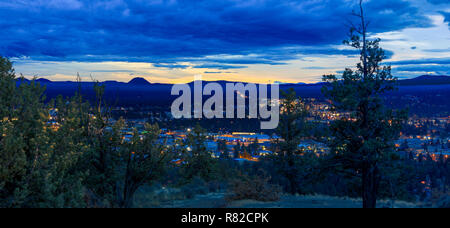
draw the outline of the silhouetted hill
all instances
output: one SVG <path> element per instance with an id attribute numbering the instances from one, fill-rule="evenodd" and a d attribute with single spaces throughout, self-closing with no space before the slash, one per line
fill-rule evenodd
<path id="1" fill-rule="evenodd" d="M 385 94 L 389 99 L 389 103 L 396 107 L 402 107 L 402 104 L 410 104 L 410 101 L 405 101 L 406 98 L 416 97 L 420 100 L 419 104 L 423 104 L 423 107 L 411 107 L 411 110 L 420 110 L 421 113 L 430 112 L 435 113 L 448 110 L 450 114 L 450 106 L 447 98 L 450 97 L 450 76 L 422 76 L 417 78 L 404 80 L 399 80 L 399 90 Z M 105 86 L 105 98 L 109 104 L 123 106 L 160 106 L 169 107 L 173 100 L 179 96 L 171 96 L 172 84 L 168 84 L 150 83 L 146 80 L 142 78 L 136 78 L 127 83 L 123 82 L 111 81 L 100 82 Z M 65 97 L 73 96 L 80 88 L 84 97 L 92 102 L 95 102 L 95 93 L 93 89 L 94 82 L 81 82 L 38 80 L 41 84 L 46 86 L 46 98 L 51 99 L 61 95 Z M 296 91 L 297 95 L 303 98 L 311 98 L 324 99 L 321 89 L 326 83 L 320 82 L 313 84 L 280 84 L 280 90 L 287 90 L 292 88 Z M 227 83 L 237 83 L 229 81 L 214 81 L 223 87 L 225 93 L 225 87 Z M 17 79 L 17 84 L 22 83 L 21 79 Z M 188 85 L 193 89 L 193 81 Z M 24 84 L 30 81 L 25 79 Z M 269 96 L 271 96 L 269 88 Z M 206 82 L 202 84 L 205 86 Z"/>
<path id="2" fill-rule="evenodd" d="M 410 79 L 399 80 L 399 84 L 402 85 L 406 86 L 409 85 L 439 85 L 450 84 L 450 76 L 439 75 L 435 76 L 429 75 L 424 75 L 416 78 Z"/>
<path id="3" fill-rule="evenodd" d="M 25 78 L 16 78 L 16 82 L 19 83 L 23 80 L 25 82 L 29 82 L 31 81 Z"/>
<path id="4" fill-rule="evenodd" d="M 40 78 L 35 81 L 38 82 L 42 84 L 43 83 L 49 83 L 53 82 L 49 80 L 44 78 Z"/>
<path id="5" fill-rule="evenodd" d="M 135 77 L 137 78 L 134 78 L 128 82 L 128 84 L 133 85 L 150 85 L 152 84 L 145 79 L 140 77 Z"/>

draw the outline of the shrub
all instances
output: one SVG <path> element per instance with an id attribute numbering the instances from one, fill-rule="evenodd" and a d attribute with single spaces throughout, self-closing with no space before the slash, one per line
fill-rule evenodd
<path id="1" fill-rule="evenodd" d="M 446 196 L 441 197 L 436 204 L 436 207 L 439 208 L 450 208 L 450 195 L 446 195 Z"/>
<path id="2" fill-rule="evenodd" d="M 432 195 L 431 202 L 434 207 L 441 208 L 450 208 L 450 192 L 446 191 L 445 189 L 448 189 L 448 187 L 445 187 L 444 189 L 440 189 L 438 188 L 433 190 Z"/>
<path id="3" fill-rule="evenodd" d="M 197 176 L 192 179 L 192 181 L 188 184 L 184 185 L 181 189 L 187 199 L 191 199 L 195 197 L 195 195 L 199 195 L 206 194 L 210 191 L 209 190 L 207 183 L 201 178 Z"/>
<path id="4" fill-rule="evenodd" d="M 226 201 L 243 200 L 248 199 L 266 202 L 279 200 L 282 192 L 281 186 L 269 183 L 271 178 L 264 175 L 257 175 L 253 176 L 243 175 L 239 178 L 234 180 L 230 183 L 227 195 L 225 197 Z"/>

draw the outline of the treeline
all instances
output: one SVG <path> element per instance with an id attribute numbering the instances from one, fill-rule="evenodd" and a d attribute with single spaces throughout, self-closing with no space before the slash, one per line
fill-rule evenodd
<path id="1" fill-rule="evenodd" d="M 0 62 L 1 71 L 0 82 L 1 87 L 0 112 L 0 168 L 0 207 L 83 207 L 96 205 L 114 207 L 131 207 L 131 199 L 137 188 L 162 174 L 170 157 L 170 149 L 159 143 L 159 130 L 157 125 L 146 125 L 147 132 L 141 137 L 136 133 L 131 141 L 124 141 L 121 134 L 123 123 L 121 119 L 112 125 L 108 122 L 107 109 L 102 106 L 102 87 L 96 86 L 98 97 L 96 104 L 92 105 L 84 102 L 82 96 L 78 94 L 70 99 L 57 98 L 49 103 L 44 103 L 44 89 L 34 82 L 22 83 L 17 88 L 15 82 L 15 73 L 9 60 L 1 57 Z M 50 115 L 50 110 L 57 111 L 56 115 Z"/>
<path id="2" fill-rule="evenodd" d="M 234 174 L 211 157 L 211 153 L 206 150 L 204 130 L 198 127 L 190 134 L 185 142 L 168 142 L 169 139 L 160 139 L 161 131 L 157 124 L 146 124 L 144 131 L 139 132 L 135 129 L 131 140 L 123 140 L 124 119 L 111 122 L 110 110 L 104 105 L 103 96 L 104 87 L 98 84 L 94 85 L 97 99 L 94 104 L 86 103 L 80 93 L 69 99 L 57 98 L 45 104 L 44 88 L 33 80 L 28 83 L 21 83 L 18 88 L 15 83 L 16 77 L 11 61 L 0 57 L 0 207 L 133 207 L 133 199 L 137 191 L 144 186 L 150 186 L 158 181 L 168 183 L 178 187 L 187 185 L 199 178 L 206 182 L 219 179 L 224 179 Z"/>

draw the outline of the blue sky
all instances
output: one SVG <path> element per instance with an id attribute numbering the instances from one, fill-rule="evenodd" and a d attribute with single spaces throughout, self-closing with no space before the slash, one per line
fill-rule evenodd
<path id="1" fill-rule="evenodd" d="M 95 1 L 81 0 L 0 0 L 0 55 L 10 57 L 15 63 L 16 71 L 30 77 L 34 76 L 47 78 L 51 80 L 73 80 L 78 71 L 88 81 L 91 75 L 98 80 L 110 80 L 127 81 L 134 77 L 144 77 L 150 81 L 175 83 L 192 81 L 195 75 L 202 74 L 205 80 L 236 80 L 256 82 L 282 81 L 287 82 L 318 82 L 323 74 L 339 72 L 355 63 L 355 52 L 342 45 L 342 40 L 346 38 L 348 21 L 354 19 L 350 14 L 356 6 L 356 0 L 241 0 L 166 0 L 99 0 Z M 389 57 L 386 61 L 393 66 L 394 75 L 400 78 L 413 77 L 424 74 L 450 74 L 450 5 L 447 0 L 366 0 L 365 6 L 370 24 L 371 37 L 380 37 Z"/>

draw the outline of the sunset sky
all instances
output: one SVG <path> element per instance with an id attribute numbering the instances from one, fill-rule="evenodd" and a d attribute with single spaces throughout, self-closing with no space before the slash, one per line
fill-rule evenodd
<path id="1" fill-rule="evenodd" d="M 348 31 L 348 22 L 355 19 L 350 14 L 356 7 L 357 0 L 195 0 L 129 0 L 0 0 L 0 55 L 12 58 L 17 73 L 21 73 L 28 77 L 36 76 L 56 81 L 65 80 L 74 80 L 78 71 L 85 80 L 90 80 L 90 75 L 100 81 L 108 80 L 127 81 L 135 77 L 143 77 L 152 82 L 176 83 L 193 81 L 195 75 L 201 74 L 205 80 L 230 80 L 254 82 L 319 82 L 323 74 L 338 73 L 355 64 L 357 52 L 342 45 Z M 409 78 L 425 74 L 441 74 L 450 75 L 450 0 L 367 0 L 365 4 L 371 36 L 380 38 L 389 58 L 386 62 L 392 65 L 394 75 L 400 78 Z"/>

